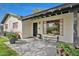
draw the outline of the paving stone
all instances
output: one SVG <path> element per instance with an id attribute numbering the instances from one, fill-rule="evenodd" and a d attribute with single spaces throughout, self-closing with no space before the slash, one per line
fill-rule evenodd
<path id="1" fill-rule="evenodd" d="M 45 49 L 47 54 L 47 56 L 55 56 L 56 54 L 56 48 L 50 47 Z"/>
<path id="2" fill-rule="evenodd" d="M 39 50 L 36 54 L 36 56 L 46 56 L 47 55 L 46 51 L 41 50 L 40 52 Z"/>
<path id="3" fill-rule="evenodd" d="M 33 37 L 31 40 L 27 39 L 25 40 L 24 38 L 23 41 L 21 39 L 18 43 L 14 44 L 9 44 L 11 43 L 7 44 L 10 48 L 12 48 L 18 52 L 20 52 L 20 55 L 25 56 L 55 56 L 56 54 L 56 45 L 52 43 L 44 42 L 46 41 L 36 40 L 37 41 L 33 40 L 32 41 Z M 21 43 L 21 41 L 22 41 L 22 42 Z M 24 42 L 25 42 L 25 43 L 24 44 Z M 27 44 L 27 42 L 28 42 L 28 43 Z"/>
<path id="4" fill-rule="evenodd" d="M 32 56 L 31 53 L 32 52 L 26 52 L 26 53 L 21 56 Z"/>

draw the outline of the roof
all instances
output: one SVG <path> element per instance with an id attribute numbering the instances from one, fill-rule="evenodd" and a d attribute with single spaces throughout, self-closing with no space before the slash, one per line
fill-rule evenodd
<path id="1" fill-rule="evenodd" d="M 17 18 L 20 19 L 23 17 L 21 16 L 19 16 L 15 14 L 9 13 L 5 14 L 5 15 L 2 21 L 1 20 L 1 24 L 3 24 L 5 22 L 8 17 L 8 16 L 12 16 Z"/>
<path id="2" fill-rule="evenodd" d="M 29 18 L 42 14 L 44 14 L 51 11 L 52 12 L 56 10 L 63 9 L 68 7 L 72 7 L 76 5 L 79 5 L 79 3 L 66 3 L 55 7 L 44 10 L 43 10 L 39 12 L 28 15 L 22 18 L 22 20 L 27 20 Z"/>

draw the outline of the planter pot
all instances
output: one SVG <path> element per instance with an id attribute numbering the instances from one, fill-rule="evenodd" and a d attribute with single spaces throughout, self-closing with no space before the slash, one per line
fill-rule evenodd
<path id="1" fill-rule="evenodd" d="M 10 44 L 15 44 L 16 40 L 16 38 L 11 38 L 10 40 Z"/>
<path id="2" fill-rule="evenodd" d="M 65 53 L 63 48 L 59 48 L 58 47 L 57 52 L 60 56 L 64 56 L 65 54 Z"/>
<path id="3" fill-rule="evenodd" d="M 62 48 L 60 48 L 60 52 L 63 53 L 64 51 L 64 49 Z"/>

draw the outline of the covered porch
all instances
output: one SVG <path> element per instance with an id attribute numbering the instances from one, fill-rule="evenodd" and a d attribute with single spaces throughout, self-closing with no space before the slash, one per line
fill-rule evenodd
<path id="1" fill-rule="evenodd" d="M 54 9 L 44 10 L 46 11 L 35 13 L 37 14 L 33 14 L 29 16 L 24 18 L 22 22 L 23 28 L 23 38 L 32 37 L 34 37 L 38 35 L 39 34 L 41 34 L 43 40 L 45 36 L 48 37 L 52 37 L 57 38 L 58 35 L 59 37 L 59 41 L 67 42 L 71 43 L 75 43 L 79 37 L 79 16 L 78 9 L 79 11 L 78 6 L 79 5 L 74 4 L 72 5 L 67 5 L 60 7 L 58 7 Z"/>

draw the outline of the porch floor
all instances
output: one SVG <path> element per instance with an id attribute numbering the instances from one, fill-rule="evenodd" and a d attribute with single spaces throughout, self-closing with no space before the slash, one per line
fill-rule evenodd
<path id="1" fill-rule="evenodd" d="M 19 55 L 24 56 L 56 56 L 57 55 L 56 50 L 56 42 L 49 42 L 51 43 L 38 39 L 40 40 L 34 40 L 34 38 L 30 38 L 28 39 L 22 39 L 18 41 L 14 44 L 10 44 L 9 42 L 5 42 L 5 44 L 19 53 Z"/>

